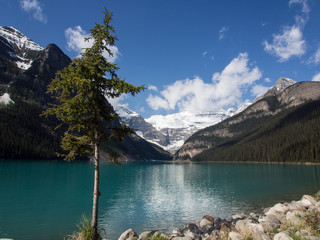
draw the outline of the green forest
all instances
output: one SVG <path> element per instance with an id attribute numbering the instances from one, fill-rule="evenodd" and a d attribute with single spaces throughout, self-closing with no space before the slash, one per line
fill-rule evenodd
<path id="1" fill-rule="evenodd" d="M 235 161 L 266 162 L 320 162 L 320 100 L 306 103 L 298 107 L 291 108 L 283 111 L 276 115 L 262 118 L 255 122 L 253 119 L 248 119 L 238 124 L 234 125 L 232 131 L 241 133 L 232 138 L 212 138 L 211 143 L 215 146 L 197 155 L 191 160 L 198 161 Z"/>

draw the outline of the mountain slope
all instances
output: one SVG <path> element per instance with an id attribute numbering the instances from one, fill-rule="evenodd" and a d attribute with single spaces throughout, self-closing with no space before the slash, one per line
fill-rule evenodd
<path id="1" fill-rule="evenodd" d="M 320 162 L 319 133 L 320 107 L 319 101 L 320 95 L 320 83 L 316 82 L 299 82 L 279 91 L 275 92 L 275 88 L 270 89 L 267 93 L 242 112 L 220 123 L 200 131 L 193 135 L 186 141 L 184 145 L 175 155 L 175 159 L 202 161 L 200 160 L 217 161 L 269 161 L 274 162 L 297 161 L 305 161 Z"/>
<path id="2" fill-rule="evenodd" d="M 59 146 L 62 133 L 54 128 L 59 124 L 55 118 L 51 118 L 39 117 L 42 112 L 53 99 L 45 93 L 48 85 L 54 77 L 57 71 L 65 67 L 71 62 L 70 58 L 66 55 L 55 44 L 50 44 L 44 49 L 35 43 L 17 30 L 11 27 L 0 27 L 0 139 L 0 159 L 10 159 L 14 158 L 31 159 L 47 159 L 56 158 L 56 152 L 60 151 Z M 107 144 L 103 144 L 104 148 L 102 150 L 105 159 L 116 151 L 120 153 L 120 159 L 125 160 L 143 160 L 148 159 L 167 160 L 172 159 L 171 155 L 160 148 L 148 142 L 136 135 L 126 137 L 125 142 L 121 144 L 111 142 Z M 21 65 L 22 59 L 27 64 Z M 120 120 L 115 124 L 120 124 Z"/>

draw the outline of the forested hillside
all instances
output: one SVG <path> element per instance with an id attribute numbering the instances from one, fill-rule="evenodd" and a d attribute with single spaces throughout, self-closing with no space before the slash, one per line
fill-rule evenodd
<path id="1" fill-rule="evenodd" d="M 274 117 L 261 119 L 261 125 L 253 127 L 249 131 L 234 138 L 220 139 L 221 142 L 214 147 L 195 156 L 192 160 L 197 161 L 242 161 L 265 162 L 320 162 L 320 100 L 306 103 L 301 106 L 282 112 Z M 235 128 L 245 128 L 249 126 L 250 122 L 243 122 Z"/>
<path id="2" fill-rule="evenodd" d="M 193 135 L 186 141 L 184 145 L 175 155 L 174 160 L 180 160 L 205 161 L 243 161 L 266 162 L 320 162 L 320 83 L 314 82 L 301 82 L 295 83 L 281 90 L 277 86 L 284 80 L 280 78 L 275 87 L 271 88 L 266 94 L 259 98 L 250 106 L 240 113 L 217 124 L 199 131 Z"/>

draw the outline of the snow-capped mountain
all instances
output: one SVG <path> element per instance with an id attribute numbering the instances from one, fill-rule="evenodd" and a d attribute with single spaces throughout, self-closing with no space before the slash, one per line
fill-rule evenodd
<path id="1" fill-rule="evenodd" d="M 236 113 L 236 109 L 229 109 L 225 111 L 196 113 L 186 112 L 182 112 L 164 116 L 162 115 L 154 115 L 147 119 L 143 119 L 143 117 L 137 113 L 124 107 L 117 107 L 116 110 L 123 122 L 130 126 L 131 128 L 135 129 L 137 134 L 149 141 L 157 144 L 164 148 L 164 149 L 173 153 L 180 148 L 188 137 L 197 131 L 206 127 L 217 123 L 228 117 L 229 117 Z"/>
<path id="2" fill-rule="evenodd" d="M 42 51 L 45 49 L 33 41 L 16 29 L 12 27 L 4 27 L 0 27 L 0 42 L 4 47 L 5 51 L 9 54 L 11 60 L 16 64 L 18 68 L 22 70 L 26 70 L 30 68 L 34 58 Z"/>
<path id="3" fill-rule="evenodd" d="M 145 120 L 142 116 L 135 112 L 124 107 L 118 106 L 116 110 L 122 121 L 136 131 L 137 134 L 150 142 L 157 144 L 162 147 L 166 148 L 170 143 L 170 141 L 167 135 L 159 131 L 151 124 L 145 121 Z"/>
<path id="4" fill-rule="evenodd" d="M 164 116 L 160 115 L 155 115 L 145 120 L 151 124 L 160 132 L 167 135 L 170 141 L 170 144 L 164 148 L 169 151 L 174 152 L 180 148 L 183 144 L 186 139 L 194 133 L 199 130 L 217 123 L 231 116 L 237 111 L 231 107 L 230 109 L 217 111 L 218 112 L 201 112 L 197 113 L 187 112 L 181 112 Z"/>
<path id="5" fill-rule="evenodd" d="M 245 103 L 237 109 L 230 108 L 230 109 L 213 112 L 202 112 L 198 113 L 186 112 L 182 112 L 166 115 L 154 115 L 149 118 L 144 119 L 137 113 L 126 108 L 121 107 L 116 110 L 124 122 L 135 130 L 142 137 L 151 142 L 156 143 L 168 151 L 173 153 L 181 147 L 189 136 L 200 130 L 218 123 L 225 119 L 237 114 L 243 111 L 252 104 L 250 103 Z M 267 96 L 275 95 L 282 91 L 286 88 L 296 83 L 294 80 L 287 78 L 279 78 L 274 86 L 268 90 L 265 94 L 257 98 L 252 102 L 254 103 Z"/>

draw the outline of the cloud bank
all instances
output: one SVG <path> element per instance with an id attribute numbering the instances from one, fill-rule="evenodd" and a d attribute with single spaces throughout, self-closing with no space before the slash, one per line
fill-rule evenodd
<path id="1" fill-rule="evenodd" d="M 85 42 L 85 38 L 87 38 L 91 35 L 87 33 L 80 27 L 82 26 L 77 26 L 74 28 L 69 28 L 65 31 L 65 35 L 67 42 L 67 46 L 69 51 L 73 51 L 77 53 L 79 58 L 81 52 L 82 54 L 85 50 L 85 48 L 90 48 L 93 44 L 92 40 L 86 41 Z M 108 52 L 106 52 L 103 54 L 106 59 L 112 63 L 115 62 L 118 57 L 119 57 L 120 53 L 117 47 L 115 46 L 109 46 L 109 48 L 114 56 L 110 56 Z"/>
<path id="2" fill-rule="evenodd" d="M 181 111 L 197 112 L 206 111 L 212 111 L 219 110 L 226 107 L 240 105 L 242 101 L 243 94 L 247 92 L 249 88 L 253 86 L 254 82 L 261 78 L 262 74 L 258 67 L 252 67 L 248 64 L 249 60 L 247 53 L 241 53 L 226 66 L 223 71 L 214 73 L 212 77 L 212 82 L 206 84 L 200 77 L 196 76 L 192 79 L 188 79 L 177 81 L 170 85 L 166 86 L 164 90 L 160 92 L 160 96 L 150 94 L 147 99 L 147 102 L 150 107 L 155 110 L 163 109 L 168 110 L 174 110 L 177 108 Z"/>
<path id="3" fill-rule="evenodd" d="M 43 14 L 43 10 L 41 4 L 36 0 L 20 0 L 20 5 L 22 9 L 28 13 L 32 13 L 33 18 L 41 22 L 46 23 L 47 23 L 47 19 L 46 15 Z"/>

